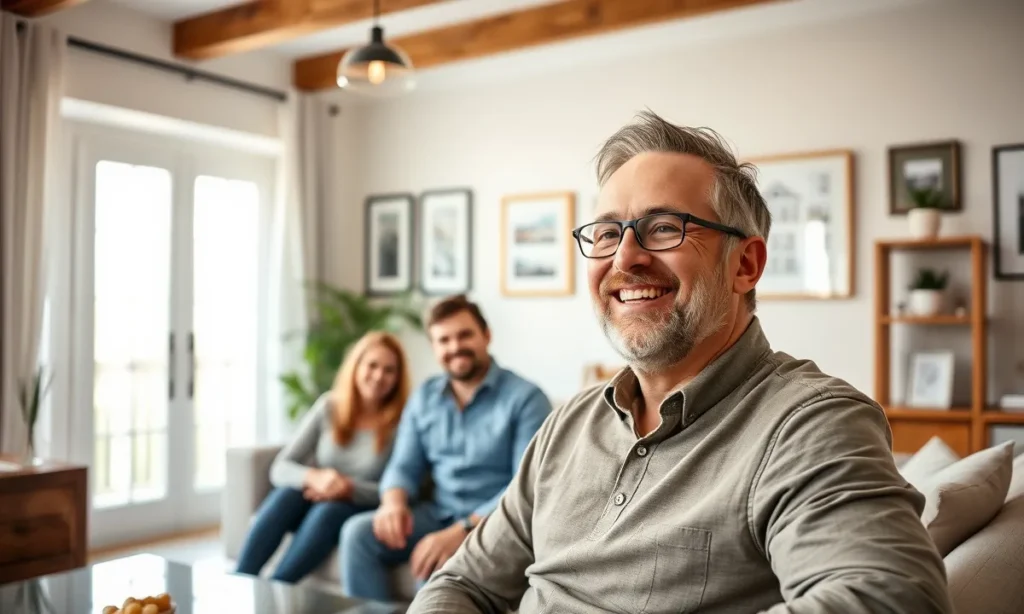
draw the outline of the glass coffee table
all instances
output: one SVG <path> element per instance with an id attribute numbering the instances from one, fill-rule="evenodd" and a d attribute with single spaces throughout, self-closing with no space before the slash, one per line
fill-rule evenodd
<path id="1" fill-rule="evenodd" d="M 175 614 L 397 614 L 407 611 L 407 605 L 355 600 L 300 585 L 293 585 L 198 566 L 194 568 L 150 554 L 140 554 L 91 565 L 64 573 L 50 575 L 24 581 L 0 585 L 0 611 L 4 614 L 101 614 L 106 605 L 121 606 L 128 597 L 142 598 L 168 592 L 176 608 Z"/>

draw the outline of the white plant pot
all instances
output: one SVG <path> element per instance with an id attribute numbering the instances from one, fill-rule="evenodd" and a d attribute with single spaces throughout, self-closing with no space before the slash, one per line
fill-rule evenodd
<path id="1" fill-rule="evenodd" d="M 910 291 L 909 302 L 910 311 L 912 315 L 921 316 L 932 316 L 940 314 L 943 310 L 944 298 L 944 292 L 940 290 L 920 289 L 915 289 Z"/>
<path id="2" fill-rule="evenodd" d="M 939 209 L 927 208 L 914 208 L 909 210 L 908 215 L 909 232 L 912 238 L 919 239 L 927 239 L 934 238 L 938 236 L 941 224 L 941 215 Z"/>

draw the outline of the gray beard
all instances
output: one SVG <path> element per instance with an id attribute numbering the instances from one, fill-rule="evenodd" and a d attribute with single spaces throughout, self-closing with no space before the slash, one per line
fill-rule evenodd
<path id="1" fill-rule="evenodd" d="M 645 373 L 653 373 L 677 364 L 688 356 L 696 345 L 721 329 L 725 324 L 729 291 L 725 284 L 724 266 L 715 271 L 702 276 L 696 280 L 689 298 L 684 304 L 677 303 L 668 318 L 639 316 L 624 324 L 621 330 L 612 323 L 606 311 L 598 314 L 602 330 L 614 348 L 633 370 Z"/>

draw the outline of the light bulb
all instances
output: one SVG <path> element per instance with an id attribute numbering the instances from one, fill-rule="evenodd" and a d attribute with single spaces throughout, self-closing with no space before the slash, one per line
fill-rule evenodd
<path id="1" fill-rule="evenodd" d="M 374 85 L 378 85 L 385 80 L 385 62 L 378 60 L 374 60 L 369 63 L 368 68 L 368 81 Z"/>

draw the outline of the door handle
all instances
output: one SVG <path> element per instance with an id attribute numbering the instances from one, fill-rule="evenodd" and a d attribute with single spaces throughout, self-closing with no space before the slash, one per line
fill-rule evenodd
<path id="1" fill-rule="evenodd" d="M 169 334 L 168 374 L 168 395 L 169 400 L 173 400 L 175 392 L 175 381 L 174 377 L 175 369 L 175 340 L 173 332 Z"/>
<path id="2" fill-rule="evenodd" d="M 188 346 L 190 361 L 188 389 L 188 397 L 191 401 L 194 395 L 194 388 L 196 364 L 195 349 L 195 340 L 194 333 L 190 331 L 189 335 Z"/>

